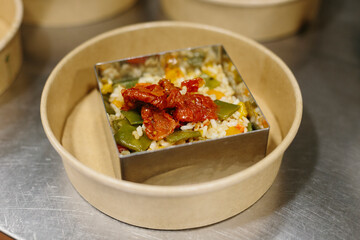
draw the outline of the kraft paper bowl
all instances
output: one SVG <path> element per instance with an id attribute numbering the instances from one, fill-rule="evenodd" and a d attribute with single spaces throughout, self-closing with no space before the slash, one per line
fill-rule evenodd
<path id="1" fill-rule="evenodd" d="M 302 98 L 297 82 L 290 70 L 278 57 L 261 45 L 236 33 L 210 26 L 183 22 L 152 22 L 120 28 L 100 35 L 82 44 L 62 59 L 49 76 L 43 91 L 41 102 L 41 116 L 44 129 L 51 143 L 61 157 L 68 176 L 76 190 L 94 207 L 118 220 L 142 227 L 160 229 L 182 229 L 193 228 L 212 224 L 236 215 L 256 202 L 269 188 L 277 175 L 284 153 L 296 135 L 302 117 Z M 111 130 L 103 119 L 104 111 L 98 92 L 94 91 L 96 83 L 93 67 L 94 63 L 189 47 L 216 44 L 223 44 L 254 96 L 270 124 L 270 135 L 267 156 L 258 162 L 250 163 L 242 163 L 243 168 L 237 172 L 216 180 L 211 180 L 211 169 L 204 169 L 194 166 L 163 174 L 143 183 L 137 183 L 121 180 L 119 173 L 119 162 L 111 162 L 106 135 Z"/>
<path id="2" fill-rule="evenodd" d="M 126 10 L 132 6 L 137 0 L 24 0 L 24 23 L 28 24 L 45 26 L 48 27 L 67 27 L 86 24 L 103 20 L 113 16 Z"/>
<path id="3" fill-rule="evenodd" d="M 299 30 L 303 23 L 314 18 L 320 0 L 161 0 L 164 13 L 170 18 L 174 20 L 185 21 L 208 24 L 232 30 L 254 39 L 263 41 L 276 39 L 296 33 Z"/>
<path id="4" fill-rule="evenodd" d="M 22 55 L 20 33 L 19 29 L 21 24 L 23 13 L 23 6 L 21 0 L 0 0 L 0 67 L 0 94 L 6 90 L 16 77 L 20 69 L 22 62 Z"/>

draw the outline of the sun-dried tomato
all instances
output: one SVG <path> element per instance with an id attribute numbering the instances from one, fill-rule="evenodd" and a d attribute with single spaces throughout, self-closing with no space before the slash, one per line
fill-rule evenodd
<path id="1" fill-rule="evenodd" d="M 199 78 L 189 79 L 191 80 L 186 80 L 181 83 L 181 87 L 186 86 L 187 90 L 187 92 L 197 92 L 199 87 L 200 87 L 204 84 L 204 80 L 202 78 L 198 77 Z"/>
<path id="2" fill-rule="evenodd" d="M 167 79 L 161 79 L 158 84 L 160 85 L 158 86 L 161 86 L 167 94 L 172 90 L 181 90 L 173 85 L 175 84 L 173 84 Z"/>
<path id="3" fill-rule="evenodd" d="M 121 110 L 128 110 L 141 107 L 141 115 L 144 121 L 145 131 L 148 137 L 153 140 L 160 140 L 172 133 L 179 123 L 194 122 L 201 122 L 207 119 L 217 119 L 217 105 L 209 97 L 199 94 L 194 94 L 203 83 L 201 77 L 183 82 L 182 86 L 187 86 L 187 91 L 183 96 L 179 87 L 175 87 L 169 80 L 165 79 L 160 80 L 159 84 L 138 84 L 134 87 L 129 89 L 123 90 L 122 93 L 124 100 L 124 105 Z"/>
<path id="4" fill-rule="evenodd" d="M 160 140 L 171 134 L 175 129 L 178 124 L 172 117 L 171 115 L 165 112 L 165 110 L 162 110 L 149 106 L 143 106 L 141 110 L 141 115 L 143 119 L 143 123 L 145 126 L 145 132 L 148 137 L 149 138 L 153 140 Z"/>
<path id="5" fill-rule="evenodd" d="M 176 107 L 176 103 L 179 99 L 181 97 L 180 88 L 174 86 L 170 81 L 166 79 L 163 79 L 159 81 L 159 85 L 163 88 L 167 96 L 167 108 L 174 108 Z"/>
<path id="6" fill-rule="evenodd" d="M 181 122 L 196 122 L 203 121 L 207 119 L 217 119 L 216 111 L 217 107 L 215 103 L 208 97 L 203 95 L 197 94 L 189 94 L 188 92 L 197 92 L 199 87 L 204 84 L 204 80 L 201 78 L 195 78 L 182 82 L 181 86 L 187 86 L 187 93 L 183 96 L 180 92 L 180 88 L 174 86 L 169 80 L 165 79 L 161 80 L 158 84 L 164 89 L 166 94 L 168 95 L 167 100 L 167 108 L 175 108 L 173 115 L 175 119 Z"/>
<path id="7" fill-rule="evenodd" d="M 181 96 L 181 97 L 177 102 L 176 109 L 173 114 L 174 118 L 180 122 L 201 122 L 207 119 L 217 119 L 217 107 L 215 103 L 210 99 L 212 98 L 199 94 L 186 94 Z"/>
<path id="8" fill-rule="evenodd" d="M 164 109 L 167 105 L 166 100 L 167 96 L 166 96 L 163 88 L 156 84 L 146 85 L 137 84 L 136 86 L 129 89 L 126 89 L 122 90 L 122 94 L 124 99 L 124 104 L 122 108 L 122 110 L 127 110 L 134 109 L 146 103 L 150 104 L 160 109 Z"/>

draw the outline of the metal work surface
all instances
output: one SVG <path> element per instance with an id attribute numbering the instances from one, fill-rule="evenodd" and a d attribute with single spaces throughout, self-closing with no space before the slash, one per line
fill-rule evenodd
<path id="1" fill-rule="evenodd" d="M 100 212 L 87 203 L 74 189 L 67 177 L 60 157 L 51 146 L 42 128 L 39 110 L 41 92 L 48 76 L 59 60 L 67 53 L 84 41 L 98 34 L 117 27 L 140 22 L 165 19 L 157 1 L 140 1 L 129 11 L 115 18 L 95 24 L 70 28 L 42 28 L 30 26 L 22 26 L 24 62 L 20 73 L 16 80 L 0 98 L 0 230 L 17 239 L 275 239 L 355 239 L 360 237 L 360 53 L 360 0 L 323 0 L 318 21 L 295 36 L 263 44 L 286 62 L 295 74 L 303 94 L 304 108 L 302 123 L 297 136 L 285 154 L 279 174 L 269 191 L 254 205 L 239 215 L 217 224 L 197 229 L 178 231 L 161 231 L 138 228 L 113 219 Z"/>

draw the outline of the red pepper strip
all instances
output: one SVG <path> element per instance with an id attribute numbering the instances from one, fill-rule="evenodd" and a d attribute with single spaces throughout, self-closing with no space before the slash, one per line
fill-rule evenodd
<path id="1" fill-rule="evenodd" d="M 146 57 L 138 57 L 140 58 L 135 58 L 126 60 L 127 63 L 134 64 L 141 64 L 145 63 L 146 59 L 148 58 Z"/>
<path id="2" fill-rule="evenodd" d="M 117 146 L 119 153 L 120 153 L 124 151 L 129 151 L 126 147 L 120 146 L 122 145 L 117 144 Z"/>

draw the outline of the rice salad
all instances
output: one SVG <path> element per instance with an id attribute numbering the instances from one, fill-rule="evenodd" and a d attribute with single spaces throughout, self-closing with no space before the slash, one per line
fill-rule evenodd
<path id="1" fill-rule="evenodd" d="M 96 65 L 96 70 L 99 86 L 120 155 L 127 155 L 133 152 L 149 151 L 190 142 L 212 139 L 243 133 L 269 127 L 267 122 L 242 79 L 226 53 L 219 53 L 218 49 L 213 47 L 206 47 L 187 50 L 177 51 Z M 197 116 L 201 112 L 204 116 Z M 197 106 L 202 103 L 205 106 Z M 195 101 L 197 105 L 192 105 Z"/>

